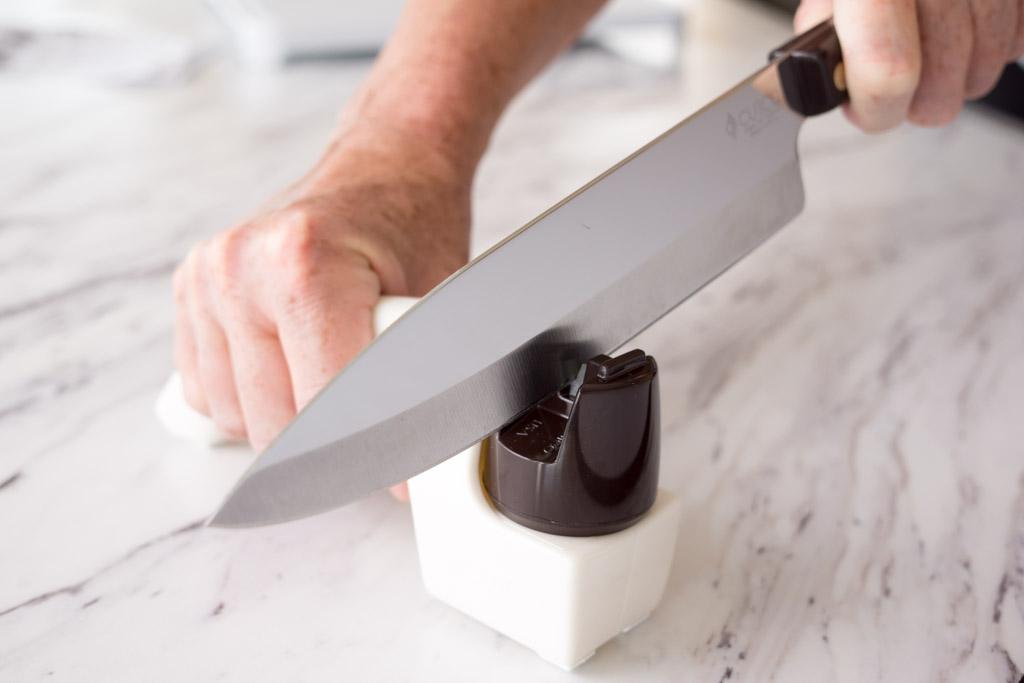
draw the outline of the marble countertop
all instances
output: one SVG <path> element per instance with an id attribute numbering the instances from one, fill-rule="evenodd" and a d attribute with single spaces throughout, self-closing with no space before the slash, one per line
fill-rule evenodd
<path id="1" fill-rule="evenodd" d="M 664 485 L 680 493 L 685 511 L 665 601 L 648 622 L 605 646 L 573 675 L 560 672 L 521 647 L 428 597 L 420 584 L 409 509 L 382 493 L 335 512 L 288 525 L 240 532 L 201 528 L 203 522 L 253 457 L 245 448 L 206 450 L 167 437 L 153 417 L 153 398 L 171 369 L 171 270 L 193 242 L 233 222 L 311 163 L 367 64 L 305 64 L 275 75 L 244 76 L 225 66 L 209 68 L 190 85 L 116 90 L 69 82 L 0 80 L 0 526 L 0 681 L 369 680 L 1016 681 L 1024 659 L 1024 130 L 973 109 L 943 131 L 903 128 L 882 137 L 861 137 L 836 114 L 808 123 L 801 141 L 807 196 L 806 211 L 771 242 L 637 340 L 662 366 Z M 681 74 L 656 74 L 593 51 L 571 54 L 530 88 L 501 125 L 476 187 L 474 249 L 483 249 L 749 71 L 788 32 L 784 20 L 744 9 L 742 22 L 694 18 Z"/>

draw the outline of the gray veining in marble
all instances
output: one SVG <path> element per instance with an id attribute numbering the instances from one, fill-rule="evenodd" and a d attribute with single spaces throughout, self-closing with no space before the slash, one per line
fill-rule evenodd
<path id="1" fill-rule="evenodd" d="M 641 337 L 637 344 L 658 357 L 663 374 L 664 480 L 685 502 L 677 554 L 664 604 L 648 621 L 605 647 L 573 676 L 557 671 L 514 643 L 427 597 L 419 582 L 409 511 L 382 493 L 327 515 L 284 526 L 235 533 L 198 527 L 253 457 L 244 449 L 200 450 L 163 434 L 151 413 L 154 395 L 171 369 L 169 272 L 191 243 L 239 218 L 314 160 L 341 105 L 366 66 L 314 64 L 258 79 L 213 67 L 188 86 L 127 90 L 42 81 L 0 80 L 0 674 L 1 681 L 384 680 L 1016 681 L 1024 660 L 1024 130 L 972 110 L 944 130 L 901 129 L 884 137 L 861 137 L 837 115 L 812 122 L 803 133 L 807 211 L 761 250 Z M 477 183 L 474 249 L 479 251 L 691 110 L 787 32 L 781 21 L 751 14 L 732 46 L 716 43 L 704 61 L 691 53 L 681 77 L 654 75 L 590 51 L 569 57 L 526 93 L 503 123 Z"/>

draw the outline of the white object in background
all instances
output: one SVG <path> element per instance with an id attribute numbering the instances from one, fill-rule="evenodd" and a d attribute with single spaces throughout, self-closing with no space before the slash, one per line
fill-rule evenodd
<path id="1" fill-rule="evenodd" d="M 192 408 L 185 400 L 182 379 L 178 372 L 174 372 L 167 381 L 158 396 L 155 406 L 156 415 L 167 432 L 178 438 L 211 447 L 230 443 L 234 440 L 222 432 L 210 418 Z"/>
<path id="2" fill-rule="evenodd" d="M 108 85 L 133 87 L 181 83 L 188 80 L 208 55 L 212 36 L 202 28 L 209 21 L 196 22 L 188 8 L 172 3 L 160 13 L 139 8 L 136 3 L 113 3 L 100 0 L 52 0 L 44 2 L 0 2 L 0 65 L 5 76 L 42 77 L 56 79 L 97 81 Z"/>
<path id="3" fill-rule="evenodd" d="M 335 56 L 356 56 L 374 54 L 384 45 L 399 19 L 405 0 L 377 0 L 371 3 L 348 0 L 207 0 L 207 4 L 226 28 L 242 62 L 253 67 L 274 67 L 291 60 Z M 610 30 L 633 27 L 650 28 L 656 24 L 669 27 L 669 37 L 677 32 L 680 19 L 678 0 L 613 0 L 585 30 L 584 38 L 601 42 Z M 639 54 L 641 63 L 660 59 L 666 48 L 664 36 L 646 32 L 648 40 L 641 45 L 634 43 L 626 51 Z M 615 47 L 621 47 L 622 39 L 617 37 Z M 651 40 L 659 43 L 652 51 Z"/>
<path id="4" fill-rule="evenodd" d="M 159 394 L 155 406 L 156 415 L 166 430 L 172 435 L 207 446 L 216 446 L 234 442 L 232 438 L 221 431 L 209 417 L 195 410 L 185 401 L 181 376 L 176 371 L 170 377 Z M 374 311 L 374 335 L 379 334 L 396 321 L 420 299 L 413 297 L 386 296 L 381 298 Z"/>
<path id="5" fill-rule="evenodd" d="M 479 472 L 480 446 L 475 446 L 408 481 L 423 583 L 430 594 L 535 651 L 542 658 L 568 671 L 589 658 L 602 644 L 646 619 L 662 599 L 672 561 L 681 511 L 680 501 L 670 491 L 659 489 L 654 505 L 640 521 L 624 530 L 604 536 L 569 537 L 543 533 L 519 525 L 495 510 L 485 495 Z"/>
<path id="6" fill-rule="evenodd" d="M 317 57 L 373 54 L 381 48 L 397 22 L 405 0 L 380 0 L 370 3 L 341 0 L 207 0 L 207 4 L 228 30 L 242 63 L 258 67 L 279 65 L 291 59 Z"/>

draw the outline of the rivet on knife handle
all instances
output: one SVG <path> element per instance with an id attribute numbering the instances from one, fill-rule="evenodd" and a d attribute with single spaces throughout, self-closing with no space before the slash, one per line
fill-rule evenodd
<path id="1" fill-rule="evenodd" d="M 772 51 L 768 60 L 777 63 L 778 74 L 788 106 L 793 110 L 805 116 L 812 116 L 825 113 L 845 103 L 848 99 L 841 47 L 832 20 L 828 19 Z"/>

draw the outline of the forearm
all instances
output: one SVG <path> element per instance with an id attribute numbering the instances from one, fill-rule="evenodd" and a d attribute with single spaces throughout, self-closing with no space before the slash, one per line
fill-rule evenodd
<path id="1" fill-rule="evenodd" d="M 317 216 L 346 216 L 367 203 L 381 220 L 345 222 L 347 245 L 365 256 L 379 277 L 384 293 L 423 294 L 466 261 L 468 255 L 471 187 L 473 175 L 499 117 L 514 95 L 576 36 L 605 0 L 409 0 L 395 32 L 364 83 L 345 107 L 332 141 L 322 158 L 307 175 L 278 199 L 278 206 L 301 204 L 319 207 Z M 337 200 L 355 184 L 361 187 L 357 206 Z"/>
<path id="2" fill-rule="evenodd" d="M 587 21 L 600 9 L 605 0 L 410 0 L 393 35 L 363 86 L 344 111 L 339 125 L 338 138 L 359 127 L 388 131 L 429 144 L 463 172 L 472 173 L 504 108 L 525 84 L 575 38 Z"/>

